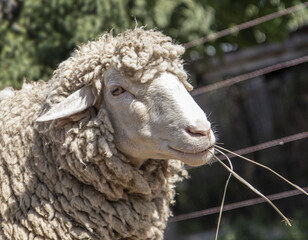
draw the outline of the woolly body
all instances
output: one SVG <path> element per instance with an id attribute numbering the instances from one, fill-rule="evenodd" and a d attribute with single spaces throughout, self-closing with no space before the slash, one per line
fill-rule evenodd
<path id="1" fill-rule="evenodd" d="M 115 131 L 102 96 L 104 85 L 102 80 L 106 71 L 111 68 L 132 81 L 146 84 L 162 72 L 172 73 L 190 90 L 190 86 L 186 81 L 186 75 L 179 57 L 184 50 L 181 46 L 173 44 L 170 38 L 158 32 L 137 29 L 127 31 L 115 37 L 108 33 L 103 35 L 96 41 L 90 42 L 74 52 L 73 56 L 59 65 L 48 84 L 41 81 L 29 84 L 19 91 L 6 90 L 0 97 L 0 197 L 1 211 L 0 220 L 1 224 L 0 239 L 162 239 L 165 226 L 170 213 L 169 206 L 173 202 L 175 183 L 181 179 L 180 175 L 185 173 L 182 162 L 175 160 L 148 160 L 137 166 L 117 148 L 114 137 Z M 85 110 L 68 117 L 48 121 L 36 122 L 39 116 L 46 114 L 53 106 L 84 86 L 88 86 L 93 94 L 95 100 L 93 105 Z"/>

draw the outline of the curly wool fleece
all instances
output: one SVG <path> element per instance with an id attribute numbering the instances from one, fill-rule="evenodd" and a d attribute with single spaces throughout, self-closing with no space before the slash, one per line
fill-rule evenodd
<path id="1" fill-rule="evenodd" d="M 102 88 L 102 81 L 105 70 L 111 66 L 115 68 L 123 75 L 134 81 L 146 82 L 162 71 L 172 72 L 189 88 L 180 57 L 184 50 L 181 46 L 173 44 L 170 38 L 157 31 L 138 29 L 127 31 L 115 37 L 108 33 L 103 35 L 96 41 L 87 43 L 74 52 L 71 58 L 61 63 L 47 84 L 42 81 L 30 84 L 18 91 L 11 90 L 0 96 L 0 220 L 1 224 L 0 239 L 156 239 L 162 239 L 167 220 L 170 215 L 169 205 L 173 202 L 175 182 L 181 179 L 180 175 L 185 173 L 181 162 L 173 160 L 149 160 L 139 169 L 133 167 L 115 145 L 113 139 L 113 129 L 107 113 L 99 99 Z M 48 110 L 52 104 L 57 103 L 84 85 L 91 86 L 99 104 L 98 113 L 93 106 L 82 113 L 69 118 L 41 123 L 36 122 L 37 117 Z"/>

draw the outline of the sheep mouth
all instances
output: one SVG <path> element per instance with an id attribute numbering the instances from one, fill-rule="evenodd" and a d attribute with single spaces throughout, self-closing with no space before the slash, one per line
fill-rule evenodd
<path id="1" fill-rule="evenodd" d="M 177 149 L 174 148 L 169 146 L 169 149 L 176 155 L 174 159 L 177 159 L 192 167 L 196 167 L 204 165 L 210 163 L 214 153 L 214 146 L 211 146 L 206 149 L 200 150 L 202 151 L 189 152 Z"/>
<path id="2" fill-rule="evenodd" d="M 196 150 L 197 151 L 185 151 L 169 146 L 169 150 L 170 149 L 175 152 L 184 156 L 191 157 L 200 157 L 204 155 L 205 154 L 212 154 L 214 150 L 214 146 L 211 146 L 207 148 L 200 151 Z"/>

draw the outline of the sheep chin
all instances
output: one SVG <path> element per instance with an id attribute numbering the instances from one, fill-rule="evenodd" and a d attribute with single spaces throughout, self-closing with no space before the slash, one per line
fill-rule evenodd
<path id="1" fill-rule="evenodd" d="M 173 158 L 181 161 L 190 166 L 195 167 L 201 166 L 207 164 L 211 162 L 213 155 L 214 151 L 214 147 L 212 146 L 208 148 L 199 152 L 192 153 L 186 152 L 169 147 L 170 151 L 172 151 L 176 156 L 177 157 Z"/>

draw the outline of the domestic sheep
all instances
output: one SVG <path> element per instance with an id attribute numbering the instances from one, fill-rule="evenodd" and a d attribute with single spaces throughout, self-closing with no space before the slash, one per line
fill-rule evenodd
<path id="1" fill-rule="evenodd" d="M 0 97 L 0 220 L 1 224 L 0 239 L 139 239 L 162 239 L 167 220 L 171 213 L 169 207 L 174 201 L 175 183 L 185 176 L 184 163 L 195 166 L 206 164 L 211 158 L 215 138 L 205 114 L 194 101 L 188 92 L 192 88 L 187 79 L 180 56 L 185 52 L 183 47 L 173 43 L 172 39 L 157 30 L 132 29 L 115 36 L 109 32 L 75 50 L 70 58 L 60 63 L 47 83 L 42 81 L 27 83 L 19 92 L 8 88 Z"/>

